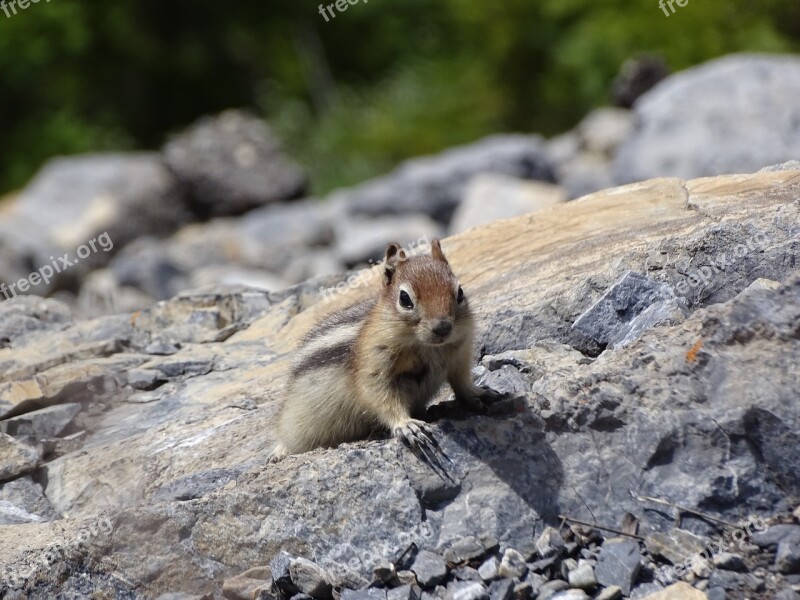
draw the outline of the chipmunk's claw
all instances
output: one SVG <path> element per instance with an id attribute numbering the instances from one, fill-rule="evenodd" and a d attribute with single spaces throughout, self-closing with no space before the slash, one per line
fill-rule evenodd
<path id="1" fill-rule="evenodd" d="M 393 429 L 393 435 L 400 440 L 423 462 L 433 469 L 439 476 L 448 481 L 454 481 L 448 470 L 447 462 L 450 466 L 454 466 L 453 462 L 444 452 L 434 437 L 428 425 L 422 421 L 412 419 Z"/>
<path id="2" fill-rule="evenodd" d="M 413 450 L 419 449 L 423 451 L 427 450 L 433 452 L 439 445 L 435 441 L 428 425 L 422 421 L 411 419 L 403 424 L 395 428 L 393 432 L 394 437 L 398 438 L 407 446 Z"/>
<path id="3" fill-rule="evenodd" d="M 273 464 L 279 462 L 288 455 L 287 449 L 284 445 L 279 443 L 273 448 L 268 456 L 267 461 L 268 463 Z"/>

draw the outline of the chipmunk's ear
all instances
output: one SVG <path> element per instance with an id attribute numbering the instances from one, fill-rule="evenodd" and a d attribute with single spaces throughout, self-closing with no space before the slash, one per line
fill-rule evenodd
<path id="1" fill-rule="evenodd" d="M 405 252 L 398 243 L 392 242 L 387 245 L 384 261 L 384 273 L 383 275 L 385 284 L 390 285 L 394 276 L 398 262 L 406 259 L 406 255 Z"/>
<path id="2" fill-rule="evenodd" d="M 431 256 L 436 260 L 443 262 L 447 264 L 448 262 L 441 248 L 440 241 L 438 238 L 434 238 L 431 243 Z"/>

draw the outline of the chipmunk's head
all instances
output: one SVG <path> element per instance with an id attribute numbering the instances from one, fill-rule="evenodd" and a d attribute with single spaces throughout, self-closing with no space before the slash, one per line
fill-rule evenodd
<path id="1" fill-rule="evenodd" d="M 447 260 L 443 253 L 438 239 L 434 239 L 431 245 L 431 254 L 427 256 L 408 256 L 398 244 L 390 243 L 387 248 L 384 263 L 384 299 L 397 320 L 409 325 L 409 330 L 418 342 L 428 345 L 441 345 L 461 341 L 466 329 L 464 325 L 470 318 L 467 301 L 458 279 L 453 273 Z"/>

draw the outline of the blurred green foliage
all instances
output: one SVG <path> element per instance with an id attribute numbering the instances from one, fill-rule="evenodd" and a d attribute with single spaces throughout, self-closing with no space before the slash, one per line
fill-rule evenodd
<path id="1" fill-rule="evenodd" d="M 282 136 L 290 152 L 308 167 L 317 194 L 383 172 L 403 158 L 432 152 L 497 131 L 538 131 L 549 135 L 570 127 L 592 107 L 609 102 L 610 83 L 625 59 L 643 52 L 661 54 L 675 71 L 723 54 L 742 51 L 797 52 L 800 48 L 800 4 L 795 0 L 692 0 L 667 18 L 654 0 L 376 0 L 354 4 L 328 22 L 318 13 L 318 3 L 301 0 L 264 0 L 227 3 L 204 0 L 116 0 L 111 4 L 82 0 L 56 0 L 34 4 L 9 19 L 0 11 L 0 192 L 22 185 L 47 158 L 57 154 L 159 147 L 166 137 L 203 115 L 232 107 L 247 107 L 264 115 Z"/>

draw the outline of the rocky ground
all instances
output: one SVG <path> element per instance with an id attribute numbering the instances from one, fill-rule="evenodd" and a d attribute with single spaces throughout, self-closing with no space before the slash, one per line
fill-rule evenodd
<path id="1" fill-rule="evenodd" d="M 773 158 L 795 158 L 796 107 L 773 96 L 765 109 L 786 131 L 786 148 L 749 152 L 751 174 L 687 179 L 711 169 L 612 188 L 566 203 L 566 198 L 612 185 L 620 159 L 646 161 L 652 98 L 680 98 L 710 77 L 735 72 L 746 91 L 748 67 L 780 92 L 800 78 L 796 60 L 738 57 L 676 75 L 647 94 L 631 113 L 608 109 L 588 117 L 574 132 L 548 142 L 532 136 L 502 136 L 405 164 L 393 173 L 320 202 L 302 198 L 305 179 L 263 128 L 234 112 L 200 123 L 155 155 L 82 158 L 55 162 L 0 212 L 0 281 L 10 281 L 106 231 L 115 244 L 54 277 L 37 295 L 0 301 L 0 598 L 78 598 L 404 600 L 800 598 L 800 164 L 796 161 L 755 172 Z M 450 232 L 443 245 L 478 314 L 475 379 L 506 394 L 487 416 L 460 412 L 445 389 L 428 412 L 436 437 L 454 464 L 446 481 L 392 439 L 374 439 L 266 463 L 288 362 L 297 339 L 318 317 L 369 292 L 374 270 L 354 279 L 345 269 L 363 264 L 390 239 L 406 241 Z M 732 142 L 715 149 L 718 157 L 742 154 Z M 674 152 L 701 152 L 696 146 L 669 143 Z M 273 170 L 265 180 L 252 173 L 268 162 Z M 741 130 L 724 129 L 726 141 Z"/>
<path id="2" fill-rule="evenodd" d="M 525 216 L 481 226 L 446 240 L 445 248 L 477 308 L 481 330 L 476 378 L 509 394 L 490 417 L 455 413 L 444 393 L 430 413 L 442 448 L 453 461 L 453 481 L 444 481 L 391 440 L 372 440 L 266 463 L 288 355 L 301 332 L 320 315 L 366 292 L 366 284 L 323 299 L 314 283 L 276 294 L 240 289 L 187 293 L 135 313 L 79 321 L 57 300 L 23 298 L 0 304 L 3 432 L 2 532 L 0 550 L 7 577 L 24 591 L 5 590 L 8 598 L 97 597 L 252 597 L 255 589 L 271 598 L 271 577 L 286 594 L 296 588 L 319 597 L 365 587 L 382 564 L 373 595 L 392 585 L 392 593 L 482 596 L 546 597 L 561 588 L 562 598 L 582 598 L 586 593 L 643 597 L 678 579 L 713 598 L 791 597 L 800 582 L 796 513 L 800 491 L 800 328 L 800 170 L 779 171 L 687 181 L 663 179 L 611 190 Z M 714 543 L 706 564 L 694 564 L 696 553 Z M 414 542 L 405 562 L 395 559 Z M 307 571 L 322 579 L 306 585 Z"/>

